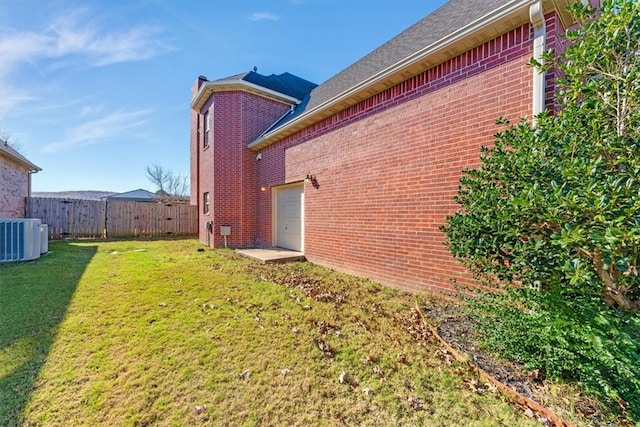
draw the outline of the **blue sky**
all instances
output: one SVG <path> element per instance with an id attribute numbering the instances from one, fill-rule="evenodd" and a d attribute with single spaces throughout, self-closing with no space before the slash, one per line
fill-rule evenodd
<path id="1" fill-rule="evenodd" d="M 291 73 L 320 84 L 442 5 L 444 0 L 63 0 L 0 0 L 0 132 L 14 141 L 28 158 L 44 170 L 33 177 L 33 191 L 97 190 L 123 192 L 138 188 L 154 189 L 145 176 L 145 167 L 153 162 L 182 175 L 189 173 L 189 118 L 190 88 L 199 74 L 213 80 L 251 70 L 255 65 L 261 74 Z"/>

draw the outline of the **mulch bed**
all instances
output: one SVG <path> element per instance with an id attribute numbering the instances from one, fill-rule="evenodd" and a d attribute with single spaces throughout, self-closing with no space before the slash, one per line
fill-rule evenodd
<path id="1" fill-rule="evenodd" d="M 466 355 L 477 366 L 490 374 L 496 379 L 528 398 L 536 398 L 532 389 L 537 378 L 526 372 L 522 366 L 505 360 L 497 360 L 481 350 L 477 338 L 477 333 L 474 328 L 476 321 L 460 313 L 454 313 L 446 306 L 429 306 L 422 308 L 424 315 L 428 316 L 436 327 L 438 335 L 454 348 Z"/>
<path id="2" fill-rule="evenodd" d="M 548 382 L 537 372 L 528 372 L 522 365 L 494 357 L 481 347 L 478 333 L 474 327 L 476 321 L 462 313 L 458 304 L 445 301 L 431 301 L 426 306 L 417 306 L 413 311 L 413 326 L 408 326 L 408 331 L 417 338 L 417 321 L 425 324 L 419 328 L 422 339 L 433 338 L 440 340 L 445 352 L 453 353 L 459 361 L 466 361 L 473 371 L 489 378 L 490 383 L 496 380 L 494 384 L 525 412 L 528 416 L 537 418 L 543 425 L 556 426 L 574 426 L 575 424 L 558 415 L 559 412 L 567 409 L 557 407 L 549 408 L 537 403 L 550 401 Z M 621 418 L 613 422 L 604 420 L 605 416 L 602 405 L 593 399 L 583 395 L 573 395 L 571 403 L 585 424 L 597 426 L 633 426 L 628 420 Z"/>

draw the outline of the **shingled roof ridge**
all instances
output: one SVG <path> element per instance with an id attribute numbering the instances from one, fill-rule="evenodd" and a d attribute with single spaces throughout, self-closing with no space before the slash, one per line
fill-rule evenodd
<path id="1" fill-rule="evenodd" d="M 307 80 L 287 72 L 278 74 L 263 75 L 255 71 L 250 71 L 243 76 L 242 80 L 258 85 L 263 87 L 295 98 L 301 100 L 314 88 L 318 85 Z"/>
<path id="2" fill-rule="evenodd" d="M 244 80 L 244 77 L 250 72 L 244 72 L 229 76 L 218 79 L 212 81 L 216 82 L 224 82 L 239 81 Z"/>

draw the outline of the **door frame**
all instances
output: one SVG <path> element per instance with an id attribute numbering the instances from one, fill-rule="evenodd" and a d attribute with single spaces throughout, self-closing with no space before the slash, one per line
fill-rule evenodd
<path id="1" fill-rule="evenodd" d="M 293 188 L 298 188 L 302 189 L 301 208 L 300 217 L 301 225 L 300 231 L 301 237 L 300 248 L 300 252 L 304 252 L 305 234 L 304 217 L 305 219 L 305 188 L 304 181 L 299 181 L 295 182 L 272 187 L 272 244 L 274 247 L 278 247 L 278 196 L 280 191 Z"/>

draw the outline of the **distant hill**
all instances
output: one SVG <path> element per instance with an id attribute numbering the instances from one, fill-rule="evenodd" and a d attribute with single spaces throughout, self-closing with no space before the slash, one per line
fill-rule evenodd
<path id="1" fill-rule="evenodd" d="M 40 192 L 32 191 L 32 197 L 57 198 L 83 199 L 88 200 L 101 200 L 102 198 L 117 194 L 116 192 L 100 191 L 69 191 L 47 192 Z"/>

